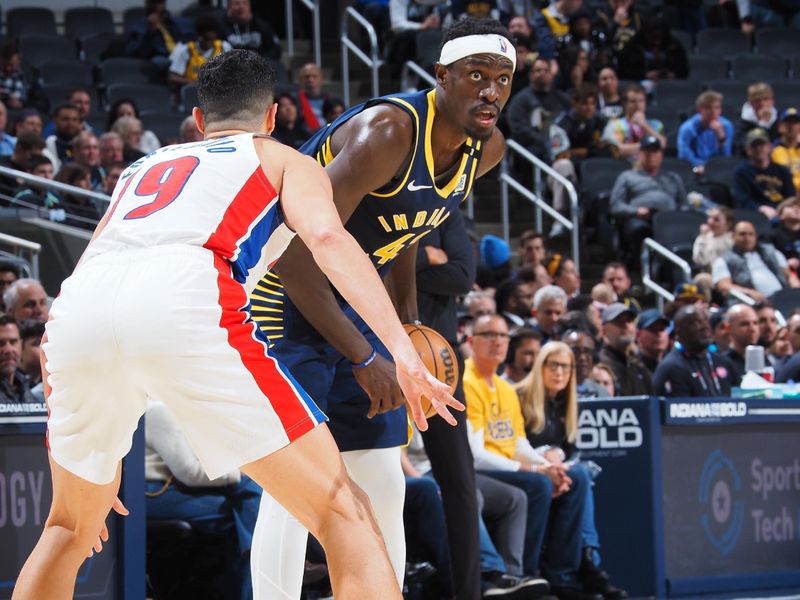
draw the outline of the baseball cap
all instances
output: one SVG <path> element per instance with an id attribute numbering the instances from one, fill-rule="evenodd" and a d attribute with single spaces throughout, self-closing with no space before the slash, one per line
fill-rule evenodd
<path id="1" fill-rule="evenodd" d="M 669 321 L 658 309 L 649 309 L 640 313 L 637 322 L 637 329 L 647 329 L 659 322 L 662 322 L 665 326 L 669 326 Z"/>
<path id="2" fill-rule="evenodd" d="M 800 120 L 800 111 L 795 107 L 790 107 L 786 109 L 781 113 L 780 120 L 783 121 L 789 119 Z"/>
<path id="3" fill-rule="evenodd" d="M 629 314 L 632 318 L 636 318 L 636 312 L 634 311 L 624 304 L 619 302 L 611 303 L 602 311 L 602 323 L 604 324 L 615 320 L 624 314 Z"/>
<path id="4" fill-rule="evenodd" d="M 674 291 L 675 299 L 678 300 L 688 300 L 695 301 L 706 300 L 705 296 L 701 293 L 696 285 L 691 283 L 684 282 L 677 285 Z"/>
<path id="5" fill-rule="evenodd" d="M 493 235 L 485 235 L 480 242 L 480 261 L 491 268 L 496 268 L 508 262 L 510 255 L 510 249 L 508 245 L 503 239 Z"/>
<path id="6" fill-rule="evenodd" d="M 656 136 L 652 135 L 647 135 L 640 141 L 640 149 L 642 150 L 655 149 L 662 150 L 661 144 L 659 140 Z"/>
<path id="7" fill-rule="evenodd" d="M 749 147 L 757 143 L 767 143 L 770 141 L 766 131 L 760 128 L 754 128 L 747 133 L 745 146 Z"/>

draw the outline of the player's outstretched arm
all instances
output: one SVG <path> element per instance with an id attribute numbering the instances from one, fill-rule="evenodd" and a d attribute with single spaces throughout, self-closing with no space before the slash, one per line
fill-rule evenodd
<path id="1" fill-rule="evenodd" d="M 298 233 L 322 271 L 343 296 L 357 311 L 390 351 L 395 361 L 398 381 L 411 409 L 412 416 L 422 431 L 428 427 L 420 406 L 420 396 L 424 394 L 429 397 L 441 416 L 455 426 L 455 420 L 448 410 L 448 406 L 463 410 L 463 406 L 450 395 L 448 386 L 438 381 L 426 370 L 401 324 L 377 272 L 354 238 L 346 231 L 333 204 L 330 182 L 325 172 L 313 159 L 300 155 L 289 155 L 285 166 L 281 196 L 284 213 L 288 224 Z"/>

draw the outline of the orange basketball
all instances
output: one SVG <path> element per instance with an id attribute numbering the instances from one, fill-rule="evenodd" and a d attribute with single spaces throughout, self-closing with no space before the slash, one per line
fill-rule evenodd
<path id="1" fill-rule="evenodd" d="M 426 368 L 440 381 L 450 386 L 452 392 L 456 389 L 459 374 L 457 358 L 449 343 L 436 331 L 424 325 L 405 324 L 404 327 Z M 437 414 L 429 399 L 423 395 L 421 399 L 421 405 L 426 417 L 431 417 Z"/>

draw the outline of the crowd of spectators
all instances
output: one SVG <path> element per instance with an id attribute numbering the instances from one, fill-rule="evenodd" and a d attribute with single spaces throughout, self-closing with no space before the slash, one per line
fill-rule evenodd
<path id="1" fill-rule="evenodd" d="M 659 7 L 627 0 L 589 3 L 559 0 L 538 7 L 530 0 L 358 0 L 358 8 L 374 24 L 393 79 L 398 81 L 404 61 L 418 58 L 418 41 L 462 14 L 498 18 L 509 26 L 519 59 L 500 127 L 515 140 L 581 189 L 580 212 L 608 219 L 618 234 L 621 260 L 604 264 L 599 279 L 584 278 L 558 242 L 566 230 L 556 221 L 546 232 L 524 231 L 515 250 L 495 236 L 475 237 L 460 213 L 423 241 L 417 257 L 421 318 L 441 331 L 467 359 L 463 375 L 481 511 L 481 568 L 488 598 L 524 591 L 533 598 L 549 589 L 560 598 L 625 598 L 601 567 L 601 544 L 594 521 L 591 465 L 581 460 L 575 445 L 578 399 L 638 395 L 723 397 L 742 382 L 747 346 L 761 346 L 778 382 L 800 381 L 800 309 L 779 314 L 770 298 L 799 285 L 800 245 L 800 112 L 765 82 L 750 80 L 742 107 L 729 105 L 713 87 L 697 94 L 693 107 L 675 107 L 673 123 L 657 100 L 661 83 L 687 78 L 691 69 L 690 54 L 673 31 L 701 32 L 710 16 L 697 4 Z M 165 144 L 200 140 L 192 119 L 183 113 L 172 135 L 158 137 L 134 97 L 109 101 L 90 87 L 76 86 L 62 99 L 43 109 L 39 81 L 27 71 L 18 45 L 11 39 L 0 50 L 0 165 L 110 196 L 124 167 Z M 237 534 L 233 576 L 244 582 L 256 492 L 250 481 L 234 472 L 213 483 L 198 472 L 196 458 L 158 406 L 148 417 L 148 503 L 156 516 L 185 519 L 211 535 Z M 165 0 L 145 0 L 145 16 L 130 25 L 124 51 L 147 62 L 149 77 L 172 91 L 176 104 L 206 60 L 231 48 L 248 48 L 280 61 L 280 43 L 271 24 L 253 14 L 249 0 L 229 0 L 224 13 L 200 13 L 192 20 L 170 14 Z M 48 298 L 39 281 L 22 277 L 17 264 L 0 263 L 0 401 L 32 405 L 42 400 L 38 350 L 48 315 Z M 407 481 L 406 518 L 410 560 L 430 561 L 437 571 L 432 584 L 444 598 L 452 592 L 441 501 L 419 436 L 414 436 L 403 460 Z M 684 256 L 692 262 L 694 281 L 666 279 L 675 299 L 660 310 L 635 282 L 643 239 L 653 236 L 658 215 L 680 211 L 706 214 Z M 295 82 L 278 90 L 275 138 L 296 148 L 348 108 L 329 91 L 321 65 L 309 63 L 297 68 Z M 106 206 L 84 196 L 49 190 L 6 176 L 0 178 L 0 204 L 47 210 L 50 219 L 91 229 Z M 727 2 L 721 19 L 748 34 L 764 26 L 798 27 L 797 13 L 768 10 L 760 4 Z M 583 173 L 595 158 L 615 161 L 620 174 L 602 197 Z M 552 177 L 545 180 L 546 198 L 559 213 L 568 214 L 567 189 Z M 711 179 L 710 165 L 721 156 L 737 161 L 726 181 Z M 459 314 L 452 331 L 435 314 L 445 305 Z M 243 502 L 235 518 L 222 505 L 227 497 Z M 746 294 L 755 304 L 739 302 L 734 294 Z"/>

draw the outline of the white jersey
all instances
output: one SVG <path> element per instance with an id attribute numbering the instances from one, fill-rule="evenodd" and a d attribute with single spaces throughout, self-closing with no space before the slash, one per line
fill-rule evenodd
<path id="1" fill-rule="evenodd" d="M 193 143 L 164 147 L 130 165 L 122 174 L 112 196 L 111 214 L 104 229 L 87 251 L 86 260 L 100 254 L 136 248 L 172 245 L 186 245 L 206 248 L 230 263 L 233 275 L 249 292 L 286 249 L 294 234 L 284 223 L 278 194 L 264 173 L 254 145 L 254 134 L 248 133 Z"/>

